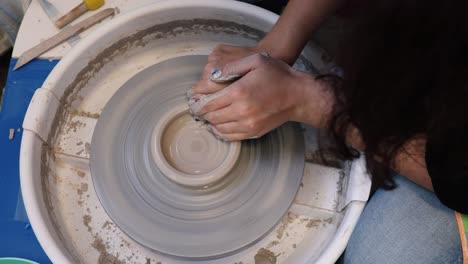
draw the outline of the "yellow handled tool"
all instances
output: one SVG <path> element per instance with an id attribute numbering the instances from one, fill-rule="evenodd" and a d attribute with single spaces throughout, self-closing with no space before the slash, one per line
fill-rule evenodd
<path id="1" fill-rule="evenodd" d="M 56 27 L 60 29 L 74 20 L 86 12 L 90 10 L 95 10 L 99 8 L 104 5 L 104 0 L 84 0 L 82 3 L 74 8 L 68 13 L 59 18 L 55 23 Z"/>

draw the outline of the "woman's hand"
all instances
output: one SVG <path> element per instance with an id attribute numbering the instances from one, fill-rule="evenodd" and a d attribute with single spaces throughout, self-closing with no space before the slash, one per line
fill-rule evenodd
<path id="1" fill-rule="evenodd" d="M 240 59 L 254 54 L 264 52 L 257 46 L 253 47 L 249 47 L 233 46 L 221 44 L 216 46 L 208 57 L 208 62 L 204 68 L 202 76 L 201 81 L 195 85 L 193 87 L 189 95 L 196 94 L 211 94 L 223 89 L 227 86 L 227 84 L 212 82 L 209 81 L 209 77 L 213 71 L 220 68 L 228 63 L 236 61 Z"/>
<path id="2" fill-rule="evenodd" d="M 259 137 L 288 121 L 305 122 L 318 127 L 325 126 L 332 104 L 332 96 L 330 91 L 323 87 L 325 83 L 318 81 L 312 76 L 306 73 L 295 70 L 285 63 L 260 54 L 256 54 L 228 64 L 220 69 L 220 74 L 215 76 L 211 75 L 211 79 L 221 79 L 230 76 L 242 76 L 240 79 L 210 95 L 204 96 L 195 95 L 195 98 L 191 100 L 191 111 L 210 123 L 209 128 L 217 137 L 227 140 L 240 140 Z M 195 86 L 198 94 L 210 94 L 215 83 L 206 77 Z"/>

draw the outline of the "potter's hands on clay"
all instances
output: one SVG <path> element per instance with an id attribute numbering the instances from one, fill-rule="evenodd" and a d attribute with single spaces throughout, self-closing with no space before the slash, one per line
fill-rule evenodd
<path id="1" fill-rule="evenodd" d="M 259 46 L 251 47 L 234 46 L 221 44 L 216 46 L 208 57 L 208 62 L 204 68 L 202 76 L 200 82 L 194 85 L 188 93 L 188 97 L 192 97 L 192 95 L 197 94 L 211 94 L 223 89 L 228 85 L 227 82 L 213 82 L 209 80 L 209 76 L 216 70 L 229 63 L 254 54 L 262 52 Z"/>
<path id="2" fill-rule="evenodd" d="M 211 95 L 199 97 L 195 95 L 190 106 L 192 112 L 209 122 L 208 129 L 219 138 L 227 140 L 240 140 L 259 137 L 288 121 L 305 122 L 318 127 L 324 127 L 332 105 L 333 97 L 324 82 L 318 81 L 312 76 L 306 73 L 295 70 L 285 63 L 261 54 L 255 54 L 228 64 L 211 74 L 212 82 L 224 79 L 230 76 L 236 76 L 241 78 L 224 88 Z"/>

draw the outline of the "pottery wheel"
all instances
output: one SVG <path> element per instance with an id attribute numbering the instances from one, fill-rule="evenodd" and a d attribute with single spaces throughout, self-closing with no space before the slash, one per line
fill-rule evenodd
<path id="1" fill-rule="evenodd" d="M 302 133 L 297 124 L 288 123 L 259 139 L 240 142 L 225 142 L 215 139 L 200 123 L 190 119 L 185 92 L 199 79 L 207 60 L 207 56 L 185 56 L 168 60 L 147 68 L 130 79 L 115 93 L 105 107 L 95 127 L 91 147 L 91 171 L 96 192 L 105 210 L 120 229 L 136 241 L 158 252 L 187 259 L 211 259 L 235 253 L 262 238 L 275 226 L 290 206 L 299 188 L 304 168 L 304 145 Z"/>

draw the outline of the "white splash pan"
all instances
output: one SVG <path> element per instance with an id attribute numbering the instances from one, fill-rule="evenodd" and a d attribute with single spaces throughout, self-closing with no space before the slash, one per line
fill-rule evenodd
<path id="1" fill-rule="evenodd" d="M 259 36 L 253 31 L 242 28 L 239 24 L 267 32 L 279 17 L 265 10 L 235 1 L 205 1 L 174 0 L 155 3 L 126 14 L 122 14 L 105 23 L 74 47 L 58 64 L 32 99 L 25 118 L 20 158 L 21 187 L 28 216 L 35 233 L 43 248 L 54 263 L 192 263 L 190 261 L 170 258 L 142 246 L 124 234 L 112 221 L 101 206 L 94 191 L 89 169 L 89 144 L 99 114 L 115 91 L 134 74 L 160 61 L 179 56 L 198 54 L 208 54 L 215 45 L 221 42 L 240 45 L 254 45 Z M 277 263 L 333 263 L 343 251 L 367 200 L 370 188 L 370 181 L 361 159 L 339 169 L 306 162 L 303 184 L 293 204 L 284 218 L 273 231 L 254 245 L 236 254 L 219 259 L 196 263 L 255 263 L 255 256 L 261 247 L 277 255 Z M 306 70 L 309 65 L 303 61 L 310 61 L 316 71 L 325 72 L 331 66 L 322 61 L 322 51 L 311 44 L 303 51 L 303 60 L 295 65 Z M 306 160 L 311 162 L 316 154 L 315 132 L 311 127 L 305 127 Z M 171 29 L 167 23 L 174 22 L 177 26 L 182 22 L 198 18 L 225 21 L 221 24 L 192 21 Z M 197 23 L 202 25 L 185 30 L 188 25 Z M 146 30 L 156 25 L 152 30 Z"/>

